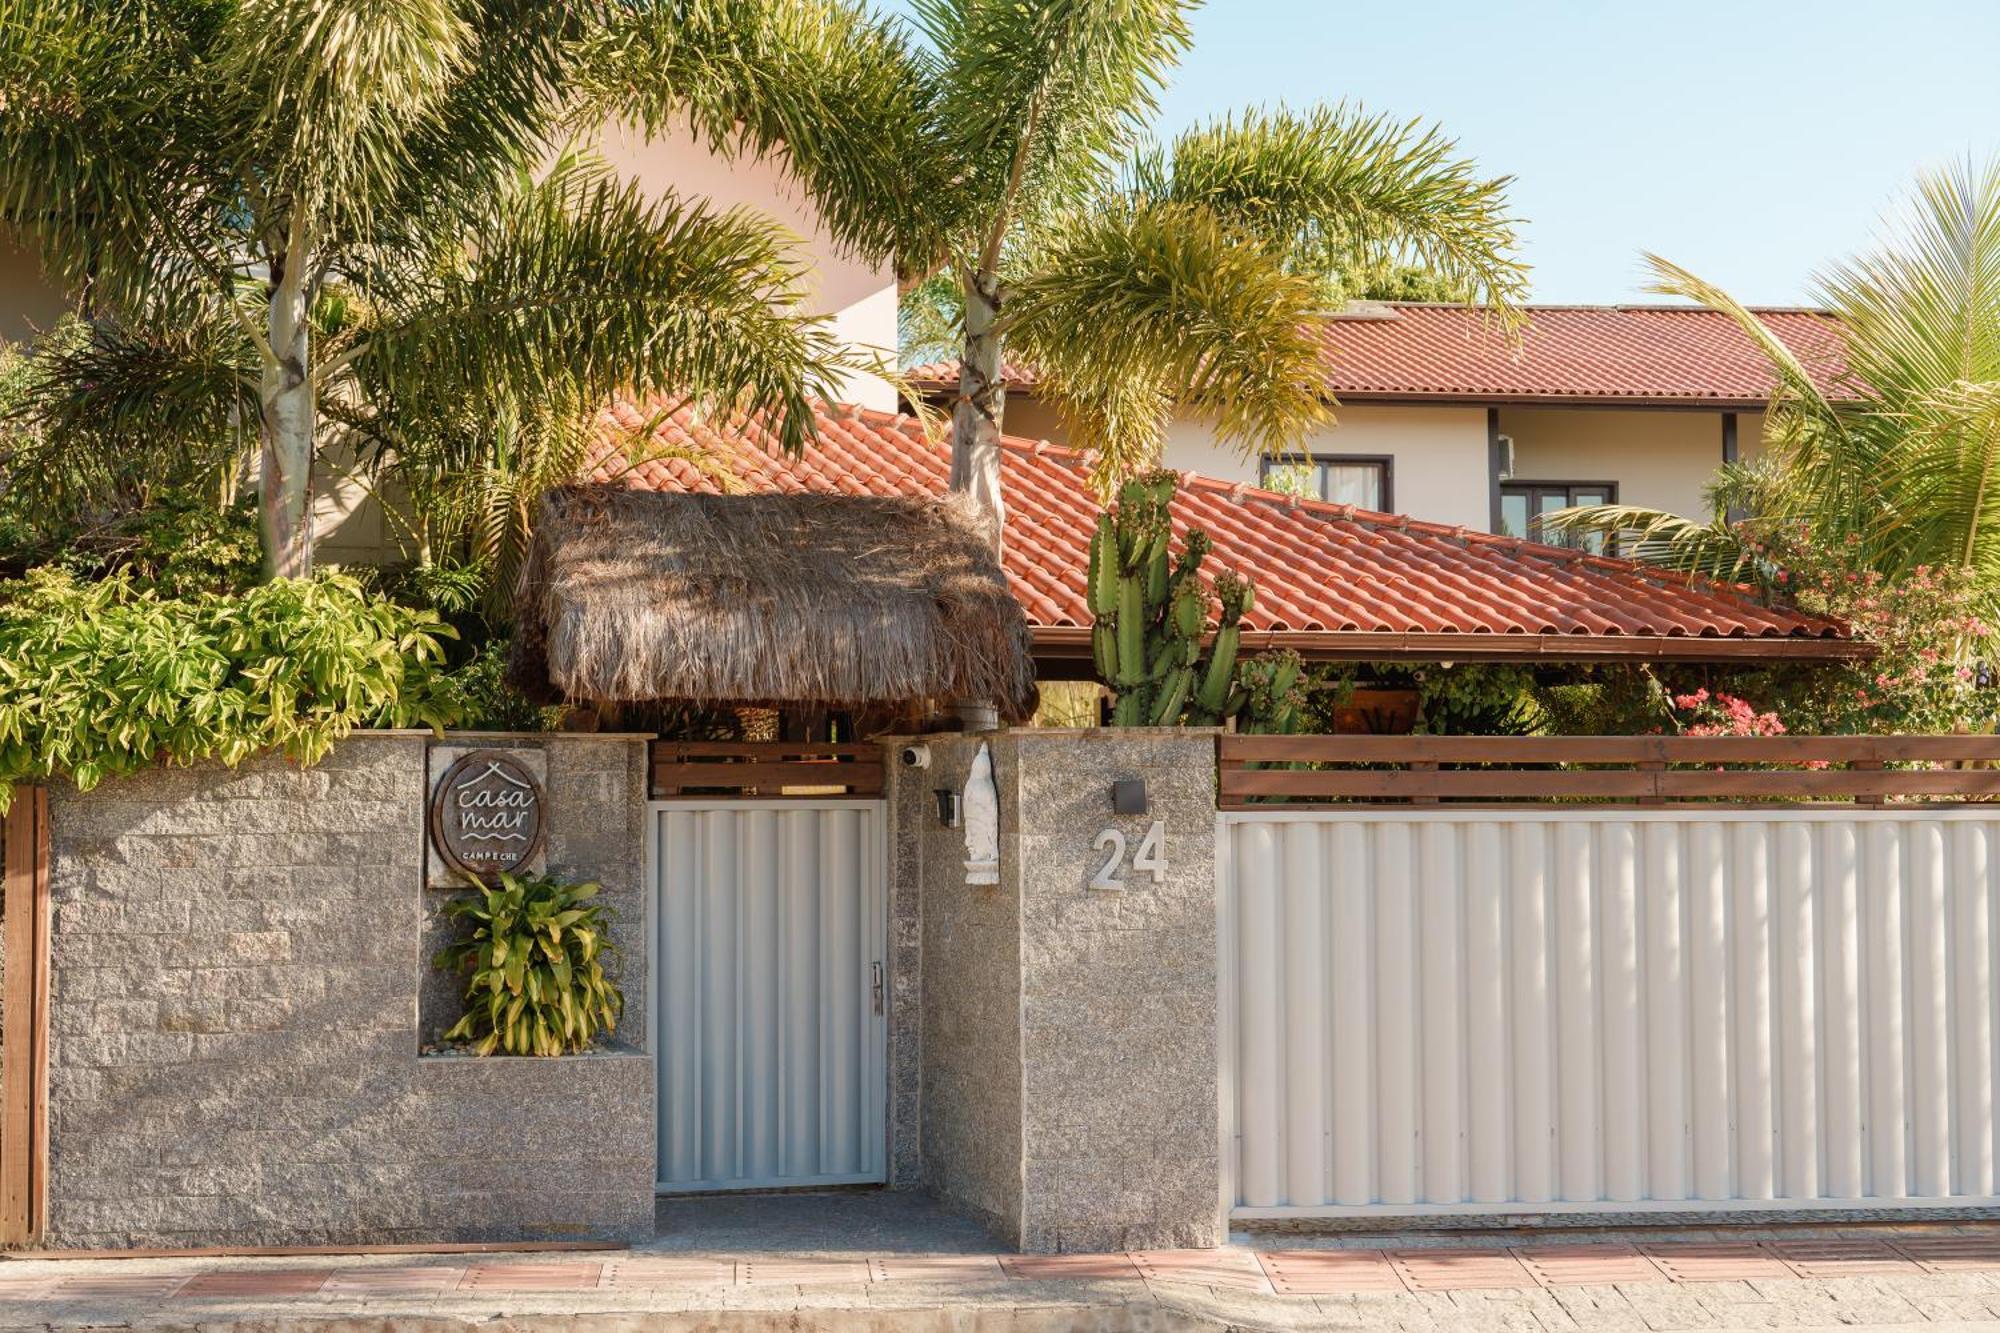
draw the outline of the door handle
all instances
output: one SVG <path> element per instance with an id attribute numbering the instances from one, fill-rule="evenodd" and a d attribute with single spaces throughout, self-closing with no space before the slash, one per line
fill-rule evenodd
<path id="1" fill-rule="evenodd" d="M 878 1016 L 884 1015 L 885 1009 L 884 973 L 883 965 L 879 960 L 871 963 L 871 990 L 873 1013 Z"/>

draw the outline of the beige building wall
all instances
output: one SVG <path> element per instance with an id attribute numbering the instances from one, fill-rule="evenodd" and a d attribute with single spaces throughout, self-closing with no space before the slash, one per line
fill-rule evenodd
<path id="1" fill-rule="evenodd" d="M 1499 411 L 1499 430 L 1514 439 L 1514 482 L 1616 482 L 1619 503 L 1664 509 L 1699 519 L 1708 515 L 1702 491 L 1723 461 L 1723 413 L 1714 411 L 1545 408 L 1502 406 Z M 1744 424 L 1739 417 L 1739 453 L 1743 448 Z"/>
<path id="2" fill-rule="evenodd" d="M 705 199 L 719 208 L 746 207 L 768 216 L 798 236 L 812 267 L 809 313 L 830 316 L 837 335 L 850 345 L 875 351 L 893 366 L 897 339 L 897 289 L 892 267 L 868 262 L 846 252 L 822 226 L 811 203 L 776 160 L 730 160 L 714 155 L 688 132 L 647 139 L 635 128 L 614 123 L 603 131 L 597 149 L 621 175 L 639 180 L 649 191 L 672 189 L 683 197 Z M 895 389 L 879 376 L 855 376 L 842 391 L 845 400 L 885 411 L 896 409 Z"/>
<path id="3" fill-rule="evenodd" d="M 1722 461 L 1722 411 L 1674 409 L 1600 409 L 1501 406 L 1498 429 L 1515 440 L 1514 481 L 1617 482 L 1620 501 L 1706 518 L 1703 490 Z M 1488 531 L 1493 520 L 1485 405 L 1341 404 L 1335 424 L 1305 441 L 1304 453 L 1390 456 L 1393 509 L 1423 519 Z M 1206 422 L 1182 418 L 1171 426 L 1163 457 L 1165 465 L 1219 479 L 1257 484 L 1260 460 L 1218 441 Z M 1056 410 L 1027 395 L 1009 397 L 1003 426 L 1010 436 L 1068 443 L 1068 434 Z M 1763 453 L 1763 413 L 1738 412 L 1738 457 L 1747 463 Z"/>
<path id="4" fill-rule="evenodd" d="M 1060 445 L 1069 443 L 1069 433 L 1061 416 L 1055 408 L 1024 394 L 1014 393 L 1007 396 L 1004 406 L 1002 424 L 1005 435 L 1032 441 L 1046 441 Z"/>
<path id="5" fill-rule="evenodd" d="M 1491 513 L 1486 412 L 1483 407 L 1363 404 L 1338 407 L 1335 424 L 1310 436 L 1301 446 L 1301 453 L 1384 455 L 1393 458 L 1390 483 L 1394 510 L 1425 519 L 1486 531 Z M 1217 440 L 1212 427 L 1204 421 L 1182 417 L 1171 424 L 1162 457 L 1163 465 L 1213 479 L 1257 485 L 1261 474 L 1261 457 Z M 1067 445 L 1069 434 L 1055 409 L 1027 395 L 1009 396 L 1003 422 L 1006 435 Z"/>
<path id="6" fill-rule="evenodd" d="M 50 328 L 72 305 L 62 292 L 43 277 L 39 257 L 30 249 L 21 245 L 15 237 L 0 232 L 0 341 L 21 341 Z"/>
<path id="7" fill-rule="evenodd" d="M 1738 424 L 1739 462 L 1752 462 L 1765 452 L 1764 434 L 1765 426 L 1765 414 L 1761 412 L 1738 412 Z"/>
<path id="8" fill-rule="evenodd" d="M 1489 525 L 1491 509 L 1486 412 L 1482 407 L 1411 405 L 1342 404 L 1336 411 L 1336 423 L 1310 436 L 1300 448 L 1306 454 L 1389 455 L 1392 459 L 1390 483 L 1394 510 L 1423 519 L 1484 531 Z M 1260 474 L 1260 459 L 1217 441 L 1207 423 L 1182 418 L 1171 426 L 1163 460 L 1167 465 L 1213 477 L 1256 485 Z"/>

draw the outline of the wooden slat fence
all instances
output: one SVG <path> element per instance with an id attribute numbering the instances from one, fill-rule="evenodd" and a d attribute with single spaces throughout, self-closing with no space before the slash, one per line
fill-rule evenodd
<path id="1" fill-rule="evenodd" d="M 655 799 L 739 797 L 763 799 L 822 798 L 829 796 L 875 797 L 883 794 L 883 747 L 866 743 L 695 742 L 656 741 L 652 747 L 652 794 Z"/>
<path id="2" fill-rule="evenodd" d="M 1873 804 L 1894 798 L 2000 799 L 2000 735 L 1801 737 L 1592 736 L 1588 737 L 1259 736 L 1227 734 L 1219 739 L 1219 804 L 1229 810 L 1281 803 L 1590 800 L 1659 804 L 1677 800 L 1750 802 L 1842 799 Z"/>
<path id="3" fill-rule="evenodd" d="M 0 897 L 0 948 L 4 948 L 4 987 L 0 987 L 0 1245 L 23 1246 L 39 1240 L 44 1214 L 47 1128 L 48 982 L 50 917 L 48 887 L 49 841 L 48 807 L 45 789 L 18 787 L 0 826 L 0 868 L 4 868 L 4 895 Z"/>

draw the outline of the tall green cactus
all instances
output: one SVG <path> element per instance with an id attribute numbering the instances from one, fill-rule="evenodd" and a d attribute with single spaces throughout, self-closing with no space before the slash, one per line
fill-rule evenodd
<path id="1" fill-rule="evenodd" d="M 1239 674 L 1239 685 L 1245 696 L 1245 714 L 1240 729 L 1250 733 L 1291 734 L 1301 729 L 1304 703 L 1303 660 L 1295 650 L 1286 649 L 1261 655 L 1244 663 Z"/>
<path id="2" fill-rule="evenodd" d="M 1237 680 L 1239 621 L 1254 601 L 1251 584 L 1237 576 L 1224 573 L 1211 588 L 1200 569 L 1212 546 L 1205 532 L 1189 530 L 1178 559 L 1172 559 L 1170 509 L 1178 474 L 1162 469 L 1125 482 L 1114 505 L 1103 513 L 1091 542 L 1088 596 L 1094 618 L 1093 651 L 1098 678 L 1114 692 L 1113 726 L 1216 725 L 1240 711 L 1250 699 Z M 1221 613 L 1207 657 L 1202 655 L 1213 603 L 1219 596 Z"/>

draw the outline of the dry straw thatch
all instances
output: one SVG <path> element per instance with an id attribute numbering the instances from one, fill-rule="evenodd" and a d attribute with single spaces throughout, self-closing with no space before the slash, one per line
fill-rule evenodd
<path id="1" fill-rule="evenodd" d="M 1012 720 L 1032 713 L 1035 695 L 1028 628 L 967 501 L 815 494 L 708 495 L 577 485 L 547 495 L 517 593 L 517 630 L 510 676 L 533 697 L 599 704 L 659 700 L 715 705 L 802 703 L 838 707 L 898 706 L 921 700 L 989 700 Z"/>

